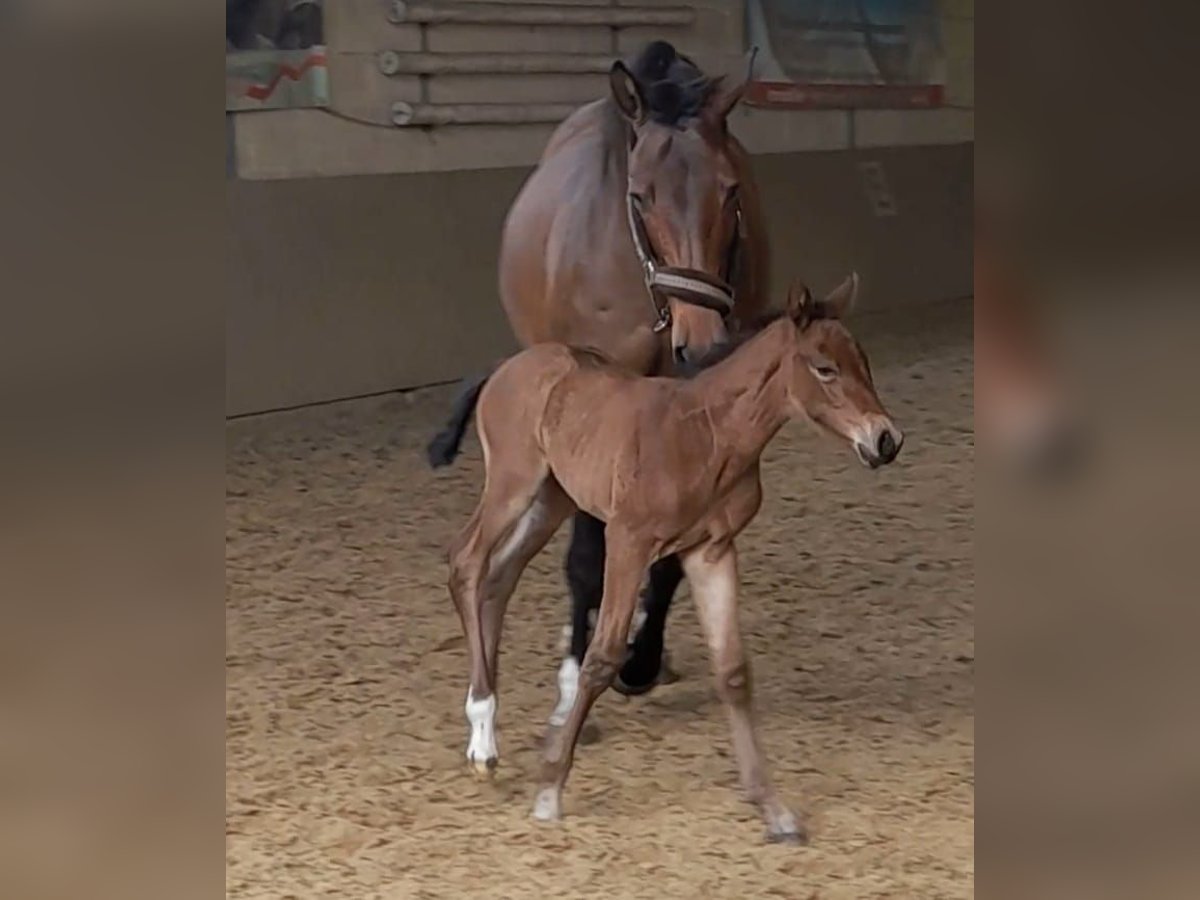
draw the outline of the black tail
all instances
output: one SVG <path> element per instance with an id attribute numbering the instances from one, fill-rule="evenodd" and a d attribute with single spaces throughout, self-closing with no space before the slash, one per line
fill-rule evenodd
<path id="1" fill-rule="evenodd" d="M 492 373 L 467 380 L 463 391 L 455 402 L 449 420 L 444 429 L 435 436 L 427 446 L 427 458 L 431 467 L 437 468 L 451 464 L 458 454 L 462 441 L 484 385 Z"/>

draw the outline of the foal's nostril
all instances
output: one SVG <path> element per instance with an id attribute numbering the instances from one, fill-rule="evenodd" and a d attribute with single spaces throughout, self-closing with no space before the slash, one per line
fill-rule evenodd
<path id="1" fill-rule="evenodd" d="M 883 462 L 890 462 L 895 456 L 898 451 L 898 447 L 890 430 L 884 430 L 879 437 L 877 447 L 879 456 Z"/>

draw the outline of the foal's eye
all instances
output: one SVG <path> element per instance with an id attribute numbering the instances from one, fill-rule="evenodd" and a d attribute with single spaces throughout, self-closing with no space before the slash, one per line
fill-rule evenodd
<path id="1" fill-rule="evenodd" d="M 828 364 L 813 364 L 811 369 L 818 379 L 823 382 L 829 382 L 836 378 L 838 374 L 836 367 Z"/>

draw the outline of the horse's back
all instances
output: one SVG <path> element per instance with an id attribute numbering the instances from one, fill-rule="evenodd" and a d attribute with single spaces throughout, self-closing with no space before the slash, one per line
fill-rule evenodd
<path id="1" fill-rule="evenodd" d="M 603 139 L 604 107 L 609 101 L 604 98 L 583 105 L 562 121 L 552 134 L 540 159 L 540 164 L 544 164 L 555 157 L 565 148 L 569 147 L 582 140 L 594 139 L 599 140 Z"/>

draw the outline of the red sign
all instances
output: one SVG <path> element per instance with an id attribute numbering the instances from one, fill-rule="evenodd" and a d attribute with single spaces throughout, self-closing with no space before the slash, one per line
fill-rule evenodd
<path id="1" fill-rule="evenodd" d="M 944 90 L 942 85 L 892 85 L 813 83 L 807 84 L 779 81 L 753 81 L 748 86 L 745 102 L 752 106 L 791 109 L 899 108 L 933 108 L 942 105 Z"/>

